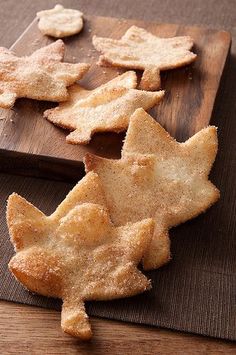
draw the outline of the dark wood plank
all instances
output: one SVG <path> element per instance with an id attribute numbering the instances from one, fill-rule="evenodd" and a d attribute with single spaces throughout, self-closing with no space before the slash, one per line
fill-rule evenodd
<path id="1" fill-rule="evenodd" d="M 95 334 L 91 342 L 82 342 L 77 339 L 62 333 L 60 326 L 60 313 L 55 311 L 40 309 L 36 307 L 0 302 L 0 309 L 1 315 L 0 324 L 1 334 L 0 343 L 1 353 L 6 354 L 102 354 L 134 354 L 138 353 L 143 354 L 180 354 L 178 355 L 187 354 L 235 354 L 235 343 L 202 337 L 176 332 L 172 332 L 161 329 L 150 327 L 94 318 L 91 319 L 92 326 Z M 14 317 L 9 317 L 9 314 L 14 314 Z"/>
<path id="2" fill-rule="evenodd" d="M 187 34 L 193 37 L 195 44 L 195 52 L 200 56 L 194 65 L 162 74 L 162 86 L 166 91 L 166 95 L 162 103 L 157 107 L 151 110 L 152 115 L 178 140 L 183 141 L 209 123 L 217 91 L 230 45 L 230 34 L 224 31 L 216 31 L 204 28 L 182 26 L 173 24 L 157 24 L 140 21 L 86 16 L 85 28 L 81 34 L 65 40 L 67 50 L 65 59 L 70 62 L 88 62 L 92 63 L 92 68 L 80 83 L 90 90 L 98 86 L 114 77 L 123 71 L 113 68 L 101 68 L 95 64 L 99 54 L 92 48 L 91 39 L 93 34 L 118 38 L 133 24 L 143 27 L 155 34 L 164 37 Z M 86 152 L 90 152 L 110 158 L 119 158 L 124 134 L 96 134 L 89 145 L 85 146 L 66 144 L 65 137 L 68 132 L 54 126 L 43 118 L 41 113 L 53 104 L 24 99 L 19 99 L 13 110 L 0 110 L 0 163 L 1 171 L 58 179 L 75 180 L 81 175 L 83 165 L 82 160 Z M 51 42 L 51 39 L 41 35 L 39 31 L 35 20 L 12 47 L 18 55 L 26 55 Z"/>

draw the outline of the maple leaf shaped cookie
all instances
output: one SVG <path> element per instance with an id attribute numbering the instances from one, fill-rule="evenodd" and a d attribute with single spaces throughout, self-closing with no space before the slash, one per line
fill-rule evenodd
<path id="1" fill-rule="evenodd" d="M 88 175 L 73 189 L 62 203 L 51 216 L 47 217 L 35 207 L 17 194 L 13 194 L 8 198 L 7 219 L 11 240 L 16 250 L 16 254 L 9 263 L 9 268 L 14 275 L 27 289 L 45 296 L 61 298 L 63 302 L 61 324 L 63 331 L 87 341 L 92 335 L 91 328 L 84 304 L 85 300 L 108 300 L 121 297 L 128 297 L 144 291 L 150 288 L 150 281 L 136 268 L 151 240 L 154 224 L 150 218 L 137 223 L 115 228 L 111 222 L 106 207 L 102 204 L 105 202 L 98 176 L 92 173 Z"/>
<path id="2" fill-rule="evenodd" d="M 109 65 L 123 67 L 133 69 L 139 69 L 144 70 L 140 85 L 140 88 L 147 90 L 155 90 L 159 88 L 161 83 L 160 76 L 160 71 L 176 68 L 191 63 L 196 59 L 196 55 L 190 51 L 193 45 L 192 39 L 188 36 L 183 36 L 168 38 L 160 38 L 137 26 L 131 26 L 119 41 L 109 38 L 105 38 L 94 36 L 93 39 L 93 46 L 104 54 L 99 59 L 99 65 Z"/>
<path id="3" fill-rule="evenodd" d="M 219 199 L 219 190 L 207 179 L 217 152 L 217 135 L 216 128 L 212 126 L 203 129 L 184 143 L 178 143 L 150 116 L 143 109 L 138 109 L 131 118 L 124 144 L 121 159 L 117 160 L 105 159 L 89 154 L 85 158 L 86 171 L 93 171 L 98 174 L 103 184 L 108 206 L 112 221 L 117 225 L 133 222 L 149 217 L 155 219 L 155 229 L 151 244 L 143 260 L 144 269 L 154 269 L 160 267 L 170 259 L 170 243 L 168 233 L 169 229 L 194 217 L 203 212 Z"/>
<path id="4" fill-rule="evenodd" d="M 44 115 L 48 120 L 57 125 L 74 131 L 66 137 L 66 141 L 73 144 L 87 144 L 91 140 L 91 136 L 96 132 L 104 132 L 108 131 L 119 132 L 126 130 L 128 126 L 130 116 L 134 113 L 137 108 L 141 107 L 145 109 L 149 109 L 158 103 L 164 95 L 164 91 L 152 92 L 137 90 L 135 88 L 137 84 L 137 78 L 135 72 L 129 71 L 117 77 L 103 85 L 91 91 L 86 90 L 76 84 L 69 88 L 70 100 L 64 103 L 60 103 L 58 107 L 45 111 Z"/>
<path id="5" fill-rule="evenodd" d="M 18 57 L 11 51 L 0 46 L 0 107 L 9 108 L 13 106 L 16 99 L 23 97 L 40 100 L 54 101 L 58 102 L 67 100 L 68 96 L 67 87 L 71 85 L 81 78 L 89 70 L 89 65 L 84 63 L 70 64 L 72 63 L 62 63 L 65 47 L 62 39 L 57 41 L 36 51 L 29 56 L 22 57 Z"/>

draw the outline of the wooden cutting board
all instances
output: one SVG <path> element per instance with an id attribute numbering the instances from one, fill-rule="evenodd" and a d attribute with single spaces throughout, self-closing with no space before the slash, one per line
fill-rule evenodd
<path id="1" fill-rule="evenodd" d="M 214 103 L 230 46 L 231 38 L 229 32 L 212 30 L 202 27 L 188 27 L 175 24 L 158 24 L 141 21 L 89 16 L 85 18 L 85 25 L 83 31 L 79 34 L 65 39 L 66 47 L 65 61 L 72 62 L 87 62 L 92 64 L 91 69 L 80 83 L 87 89 L 93 89 L 106 82 L 124 71 L 120 69 L 100 67 L 96 65 L 99 54 L 93 47 L 91 40 L 93 35 L 115 38 L 119 39 L 131 25 L 140 26 L 161 37 L 169 37 L 179 35 L 189 35 L 193 38 L 195 45 L 193 51 L 198 54 L 197 61 L 192 65 L 162 73 L 162 89 L 167 90 L 163 102 L 151 110 L 152 116 L 166 128 L 170 134 L 180 141 L 184 141 L 202 128 L 208 125 L 211 117 Z M 84 146 L 67 144 L 65 138 L 69 132 L 55 126 L 43 118 L 42 114 L 45 109 L 55 106 L 55 104 L 26 99 L 19 99 L 12 110 L 0 110 L 0 170 L 5 172 L 49 178 L 57 180 L 78 180 L 83 173 L 83 166 L 82 159 L 87 151 L 102 156 L 112 158 L 119 158 L 124 134 L 96 134 L 89 145 Z M 20 56 L 29 55 L 37 49 L 52 42 L 51 38 L 44 36 L 39 32 L 36 18 L 11 48 Z"/>

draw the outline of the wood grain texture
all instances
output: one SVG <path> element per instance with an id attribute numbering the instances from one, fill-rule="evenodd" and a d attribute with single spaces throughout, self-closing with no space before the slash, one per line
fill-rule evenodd
<path id="1" fill-rule="evenodd" d="M 91 62 L 91 70 L 80 83 L 87 89 L 93 89 L 108 81 L 124 71 L 120 69 L 100 67 L 96 65 L 99 54 L 93 47 L 91 41 L 93 35 L 105 37 L 120 38 L 131 25 L 140 26 L 161 37 L 170 37 L 181 35 L 189 35 L 193 38 L 195 45 L 194 50 L 198 55 L 197 61 L 192 65 L 162 73 L 162 88 L 167 91 L 163 101 L 157 106 L 151 110 L 152 115 L 165 127 L 170 134 L 180 141 L 187 139 L 202 128 L 209 124 L 216 95 L 230 45 L 230 36 L 228 32 L 171 24 L 158 24 L 132 20 L 86 16 L 84 29 L 81 34 L 65 39 L 66 47 L 65 61 L 72 62 Z M 12 172 L 12 165 L 15 173 L 40 176 L 58 179 L 75 180 L 79 177 L 75 167 L 83 168 L 82 159 L 87 152 L 110 158 L 119 158 L 124 134 L 114 134 L 110 133 L 96 134 L 88 146 L 66 144 L 65 137 L 69 132 L 55 126 L 43 118 L 42 114 L 45 109 L 53 105 L 33 100 L 19 99 L 12 110 L 0 110 L 0 167 L 3 172 Z M 37 25 L 37 20 L 34 21 L 11 48 L 20 56 L 28 55 L 37 49 L 53 41 L 47 37 L 40 34 Z"/>
<path id="2" fill-rule="evenodd" d="M 110 354 L 114 355 L 123 354 L 178 354 L 208 354 L 235 354 L 235 344 L 218 340 L 200 337 L 168 331 L 151 327 L 146 327 L 106 320 L 100 320 L 92 317 L 91 321 L 95 334 L 91 342 L 84 343 L 67 335 L 62 333 L 60 326 L 60 313 L 55 311 L 46 310 L 14 304 L 9 304 L 5 302 L 0 302 L 0 311 L 1 315 L 0 322 L 1 336 L 0 341 L 1 353 L 5 355 L 10 354 L 94 354 Z M 15 317 L 9 317 L 10 312 Z"/>
<path id="3" fill-rule="evenodd" d="M 236 174 L 236 119 L 236 81 L 232 79 L 236 77 L 236 23 L 235 0 L 196 0 L 195 2 L 187 0 L 153 0 L 145 1 L 121 0 L 117 1 L 105 0 L 60 0 L 63 5 L 81 9 L 85 14 L 133 18 L 137 18 L 148 21 L 178 23 L 192 25 L 204 25 L 216 28 L 230 30 L 233 37 L 233 43 L 223 84 L 220 89 L 212 118 L 212 123 L 219 126 L 220 149 L 212 176 L 216 184 L 221 190 L 221 199 L 214 210 L 211 218 L 213 230 L 211 234 L 212 249 L 203 242 L 207 260 L 223 259 L 220 268 L 214 271 L 217 278 L 227 265 L 229 270 L 235 270 L 234 260 L 223 257 L 222 251 L 224 244 L 228 245 L 228 254 L 235 252 L 235 238 L 236 228 L 235 224 Z M 75 340 L 61 334 L 59 323 L 59 314 L 53 311 L 1 302 L 0 307 L 1 316 L 0 321 L 0 352 L 4 354 L 14 354 L 18 353 L 31 354 L 68 354 L 104 354 L 108 349 L 112 353 L 132 354 L 132 350 L 141 354 L 234 354 L 236 350 L 235 344 L 168 330 L 132 325 L 126 323 L 105 321 L 101 319 L 96 323 L 96 347 L 81 350 Z M 5 0 L 0 0 L 1 9 L 0 14 L 0 41 L 2 46 L 10 47 L 35 16 L 36 11 L 54 6 L 58 1 L 54 0 L 25 1 Z M 53 210 L 53 203 L 40 198 L 42 190 L 50 196 L 53 192 L 57 196 L 62 189 L 61 183 L 46 182 L 47 186 L 41 180 L 39 186 L 35 179 L 21 178 L 23 187 L 20 192 L 29 199 L 36 202 L 37 197 L 45 211 L 49 213 Z M 186 290 L 185 297 L 186 307 L 188 314 L 187 325 L 195 316 L 195 305 L 199 303 L 194 296 L 193 303 L 189 300 L 189 294 L 198 289 Z M 18 191 L 19 177 L 1 174 L 3 187 L 8 183 L 10 191 Z M 202 222 L 198 220 L 199 229 L 195 232 L 191 229 L 191 233 L 182 238 L 179 244 L 181 248 L 186 245 L 187 240 L 201 234 L 203 225 L 207 224 L 207 216 L 203 216 Z M 202 261 L 199 248 L 193 247 L 190 242 L 187 247 L 194 255 L 194 259 L 198 258 Z M 216 234 L 222 238 L 222 245 L 217 245 L 214 241 Z M 6 233 L 6 228 L 3 217 L 1 223 L 1 234 Z M 224 318 L 221 312 L 216 312 L 213 319 Z M 212 304 L 211 293 L 207 292 L 210 308 Z M 68 185 L 64 189 L 64 195 L 72 187 Z M 171 251 L 176 252 L 174 244 Z M 13 163 L 11 172 L 15 172 Z M 181 238 L 182 232 L 176 237 Z M 232 242 L 228 244 L 229 237 Z M 207 302 L 203 298 L 202 303 Z M 228 300 L 224 299 L 223 304 Z"/>

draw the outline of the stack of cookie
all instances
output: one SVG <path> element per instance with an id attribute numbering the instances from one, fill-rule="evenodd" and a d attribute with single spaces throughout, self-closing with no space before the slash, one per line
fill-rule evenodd
<path id="1" fill-rule="evenodd" d="M 84 303 L 88 300 L 105 300 L 134 295 L 149 289 L 152 284 L 137 267 L 140 262 L 144 270 L 157 269 L 171 260 L 169 229 L 194 217 L 203 212 L 219 199 L 219 190 L 209 181 L 208 176 L 217 152 L 217 132 L 215 127 L 210 126 L 200 131 L 184 143 L 178 143 L 145 111 L 159 103 L 164 96 L 164 91 L 156 91 L 160 86 L 160 71 L 174 68 L 190 63 L 196 59 L 196 55 L 190 51 L 193 43 L 190 37 L 159 38 L 138 27 L 132 26 L 120 40 L 93 37 L 94 47 L 103 53 L 99 60 L 99 65 L 109 65 L 132 69 L 141 69 L 143 74 L 138 87 L 137 74 L 132 70 L 126 72 L 92 91 L 86 90 L 77 83 L 90 68 L 86 63 L 62 63 L 65 46 L 61 39 L 34 52 L 31 56 L 19 58 L 8 49 L 0 48 L 0 107 L 11 108 L 18 97 L 59 102 L 58 107 L 45 111 L 43 116 L 54 124 L 72 131 L 66 138 L 66 142 L 74 144 L 88 144 L 95 133 L 109 131 L 119 132 L 127 130 L 120 160 L 105 159 L 91 154 L 86 155 L 84 161 L 87 174 L 73 189 L 52 215 L 46 216 L 23 198 L 14 193 L 8 198 L 7 217 L 9 231 L 16 253 L 9 263 L 10 270 L 27 289 L 45 296 L 58 297 L 63 300 L 62 317 L 62 327 L 65 332 L 83 339 L 90 339 L 92 334 Z M 82 12 L 57 5 L 54 9 L 39 12 L 39 27 L 43 34 L 60 38 L 77 33 L 83 28 Z"/>

